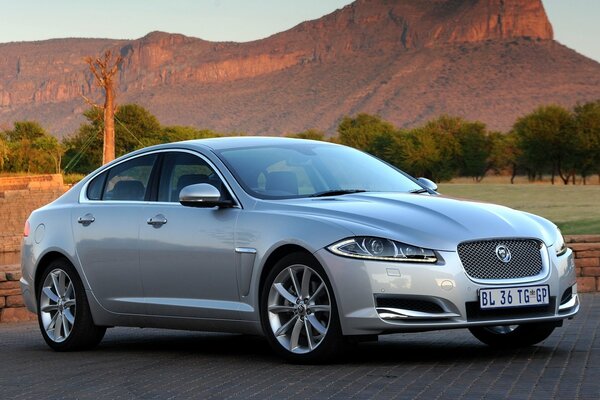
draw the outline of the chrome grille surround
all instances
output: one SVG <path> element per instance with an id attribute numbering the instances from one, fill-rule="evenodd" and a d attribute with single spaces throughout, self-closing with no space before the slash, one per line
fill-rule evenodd
<path id="1" fill-rule="evenodd" d="M 466 274 L 475 282 L 486 283 L 528 282 L 544 278 L 548 272 L 548 258 L 546 248 L 541 241 L 534 239 L 507 238 L 501 239 L 480 240 L 460 243 L 458 247 L 458 254 Z M 510 261 L 504 263 L 497 255 L 498 246 L 505 246 L 509 249 L 511 254 Z"/>

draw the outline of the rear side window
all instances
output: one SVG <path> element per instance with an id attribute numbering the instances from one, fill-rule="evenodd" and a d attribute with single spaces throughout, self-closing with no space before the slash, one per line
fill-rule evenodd
<path id="1" fill-rule="evenodd" d="M 153 167 L 157 156 L 154 154 L 136 158 L 118 165 L 109 170 L 106 182 L 103 191 L 102 200 L 111 201 L 144 201 Z"/>

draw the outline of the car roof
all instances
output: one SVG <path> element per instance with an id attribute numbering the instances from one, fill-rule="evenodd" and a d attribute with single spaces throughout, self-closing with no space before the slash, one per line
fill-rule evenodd
<path id="1" fill-rule="evenodd" d="M 132 152 L 119 157 L 110 163 L 100 167 L 89 175 L 95 175 L 98 171 L 107 169 L 120 162 L 129 158 L 159 150 L 180 149 L 207 149 L 211 151 L 223 151 L 223 150 L 265 146 L 279 146 L 307 144 L 317 144 L 325 146 L 340 146 L 329 142 L 302 139 L 279 137 L 253 136 L 244 137 L 226 137 L 190 140 L 184 141 L 165 143 L 151 146 L 136 150 Z"/>
<path id="2" fill-rule="evenodd" d="M 193 140 L 181 142 L 189 145 L 203 147 L 218 151 L 222 150 L 239 148 L 261 146 L 277 146 L 310 142 L 324 144 L 328 144 L 328 142 L 315 141 L 302 139 L 288 138 L 283 137 L 247 136 L 243 136 L 241 137 L 226 137 L 202 139 Z"/>

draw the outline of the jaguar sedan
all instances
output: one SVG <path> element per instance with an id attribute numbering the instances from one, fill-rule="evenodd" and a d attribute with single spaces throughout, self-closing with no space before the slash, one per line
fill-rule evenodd
<path id="1" fill-rule="evenodd" d="M 90 174 L 56 201 L 33 212 L 26 223 L 22 251 L 22 290 L 28 309 L 37 313 L 43 338 L 53 350 L 65 351 L 91 348 L 99 343 L 108 327 L 127 326 L 232 332 L 264 335 L 276 353 L 294 362 L 317 362 L 335 357 L 347 342 L 376 339 L 380 334 L 466 328 L 481 341 L 492 346 L 528 346 L 544 341 L 563 320 L 574 316 L 579 308 L 573 256 L 556 226 L 543 218 L 501 206 L 457 200 L 439 195 L 435 183 L 413 177 L 363 152 L 335 144 L 294 139 L 245 137 L 189 141 L 149 147 L 122 157 Z"/>

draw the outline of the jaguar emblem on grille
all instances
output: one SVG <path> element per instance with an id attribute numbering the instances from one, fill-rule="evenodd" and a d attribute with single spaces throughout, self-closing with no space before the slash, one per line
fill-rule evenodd
<path id="1" fill-rule="evenodd" d="M 510 251 L 507 246 L 501 244 L 496 247 L 495 252 L 497 257 L 501 262 L 506 263 L 510 262 L 512 257 Z"/>

